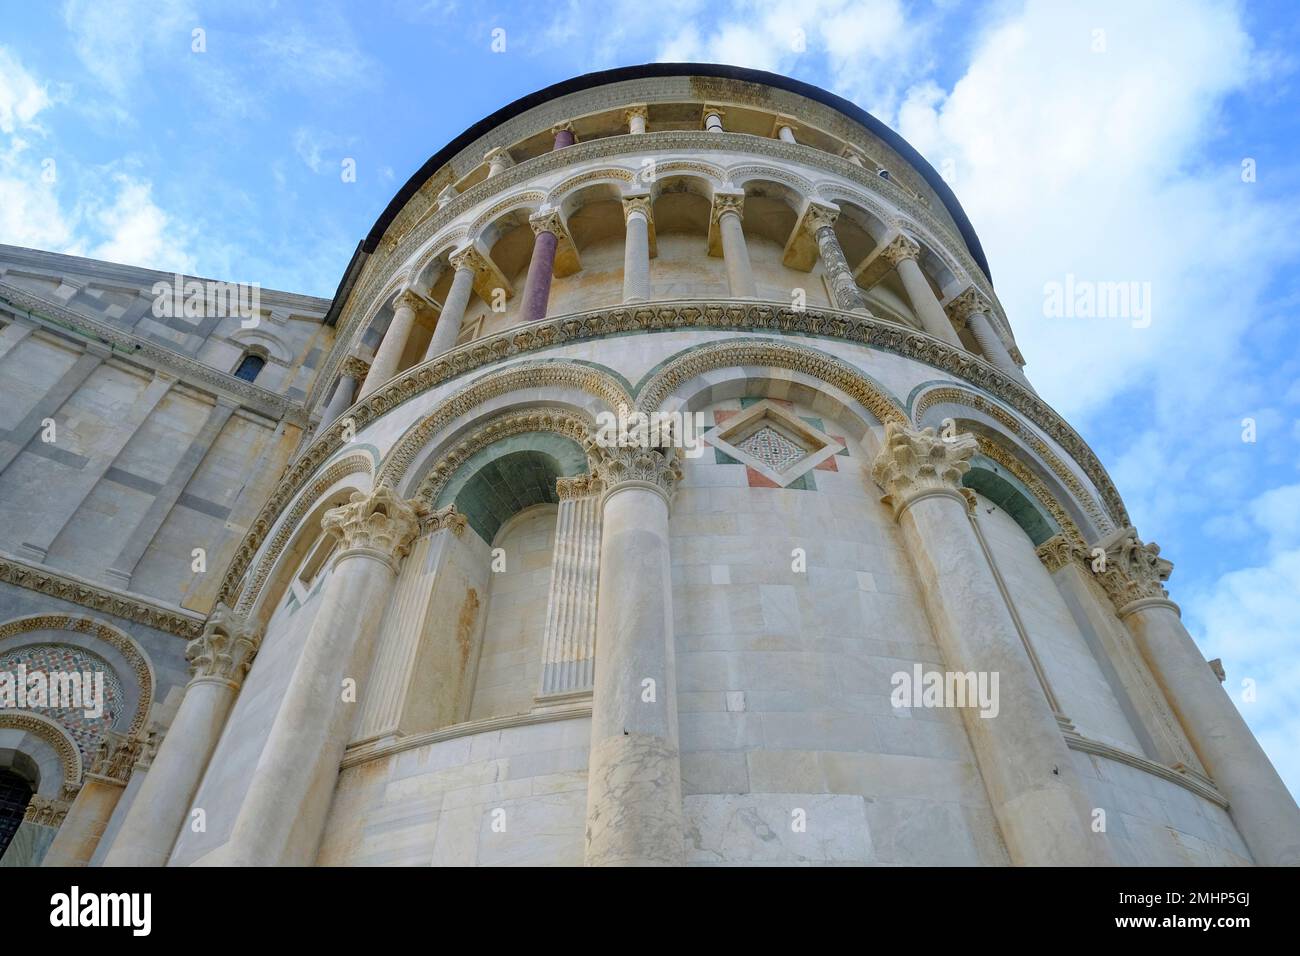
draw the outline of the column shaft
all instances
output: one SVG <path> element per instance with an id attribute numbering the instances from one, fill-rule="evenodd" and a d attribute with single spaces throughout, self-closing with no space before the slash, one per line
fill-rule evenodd
<path id="1" fill-rule="evenodd" d="M 428 361 L 448 351 L 455 346 L 473 289 L 473 282 L 475 275 L 474 269 L 466 264 L 456 268 L 451 286 L 445 300 L 424 358 Z"/>
<path id="2" fill-rule="evenodd" d="M 528 271 L 521 306 L 521 317 L 524 322 L 540 321 L 546 317 L 548 303 L 556 252 L 558 245 L 558 237 L 548 230 L 542 230 L 537 233 Z"/>
<path id="3" fill-rule="evenodd" d="M 560 479 L 561 495 L 552 563 L 552 575 L 543 640 L 543 659 L 539 698 L 592 690 L 596 636 L 596 616 L 601 534 L 601 502 L 598 494 L 577 494 L 589 488 L 570 489 L 564 486 L 584 482 L 579 479 Z"/>
<path id="4" fill-rule="evenodd" d="M 1215 676 L 1180 619 L 1176 606 L 1167 600 L 1153 598 L 1136 601 L 1120 612 L 1209 774 L 1228 799 L 1230 813 L 1258 865 L 1300 865 L 1300 810 L 1247 724 Z"/>
<path id="5" fill-rule="evenodd" d="M 993 365 L 1023 384 L 1028 385 L 1023 372 L 1013 359 L 994 329 L 990 318 L 984 312 L 975 311 L 968 316 L 967 323 L 983 354 Z"/>
<path id="6" fill-rule="evenodd" d="M 816 230 L 816 238 L 821 258 L 836 298 L 836 303 L 839 308 L 846 310 L 866 310 L 865 301 L 860 288 L 856 282 L 831 225 L 823 225 Z"/>
<path id="7" fill-rule="evenodd" d="M 110 819 L 124 788 L 123 782 L 87 773 L 83 784 L 40 865 L 47 867 L 84 867 L 88 864 Z"/>
<path id="8" fill-rule="evenodd" d="M 374 360 L 362 388 L 359 398 L 363 398 L 389 382 L 397 373 L 416 316 L 414 296 L 401 293 L 394 304 L 394 315 L 376 353 Z"/>
<path id="9" fill-rule="evenodd" d="M 676 706 L 667 500 L 661 490 L 645 482 L 629 482 L 610 491 L 604 500 L 597 613 L 597 649 L 588 786 L 586 864 L 591 865 L 640 866 L 682 864 L 684 855 L 680 765 Z"/>
<path id="10" fill-rule="evenodd" d="M 901 258 L 897 264 L 897 269 L 908 296 L 909 301 L 927 332 L 957 347 L 961 347 L 961 343 L 946 314 L 914 258 Z"/>
<path id="11" fill-rule="evenodd" d="M 338 380 L 322 419 L 322 425 L 327 426 L 335 421 L 355 402 L 356 382 L 354 375 L 343 373 Z"/>
<path id="12" fill-rule="evenodd" d="M 718 221 L 722 244 L 725 264 L 728 275 L 730 295 L 735 298 L 752 298 L 756 296 L 756 287 L 751 264 L 743 231 L 741 216 L 736 211 L 728 209 L 722 212 Z"/>
<path id="13" fill-rule="evenodd" d="M 632 210 L 627 214 L 626 221 L 624 279 L 623 301 L 626 303 L 650 299 L 651 293 L 649 261 L 650 257 L 649 242 L 649 225 L 645 213 L 640 210 Z"/>

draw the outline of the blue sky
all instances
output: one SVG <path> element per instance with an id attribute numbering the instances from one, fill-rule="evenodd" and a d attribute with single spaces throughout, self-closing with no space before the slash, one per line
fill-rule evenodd
<path id="1" fill-rule="evenodd" d="M 1230 691 L 1295 793 L 1300 791 L 1300 366 L 1296 317 L 1300 300 L 1300 16 L 1291 0 L 1244 5 L 1208 0 L 1122 0 L 1096 3 L 825 0 L 780 3 L 618 0 L 550 5 L 415 2 L 303 3 L 184 0 L 133 2 L 0 0 L 0 241 L 330 296 L 358 241 L 402 182 L 442 145 L 470 124 L 520 95 L 589 70 L 656 60 L 709 60 L 784 72 L 851 98 L 900 131 L 947 176 L 975 225 L 1037 388 L 1078 428 L 1108 466 L 1144 539 L 1157 541 L 1176 566 L 1170 589 L 1208 657 L 1224 658 Z M 1085 281 L 1151 283 L 1151 323 L 1045 316 L 1044 287 L 1069 275 Z M 344 159 L 356 161 L 355 183 L 339 175 Z M 492 52 L 493 30 L 505 30 L 505 52 Z M 1255 441 L 1243 441 L 1244 419 L 1254 420 Z M 204 52 L 193 51 L 195 27 L 203 28 Z M 1242 699 L 1245 679 L 1255 681 L 1255 700 Z"/>

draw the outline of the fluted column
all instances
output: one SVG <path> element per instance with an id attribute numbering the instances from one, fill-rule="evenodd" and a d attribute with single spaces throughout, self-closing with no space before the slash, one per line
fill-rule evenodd
<path id="1" fill-rule="evenodd" d="M 1084 785 L 1075 772 L 1070 752 L 976 534 L 960 482 L 978 445 L 970 434 L 946 441 L 929 428 L 919 431 L 893 421 L 886 426 L 885 442 L 873 466 L 873 478 L 886 492 L 885 502 L 893 509 L 922 590 L 947 671 L 998 676 L 997 716 L 981 716 L 976 707 L 962 707 L 962 715 L 993 809 L 1013 862 L 1020 865 L 1098 865 L 1112 862 L 1104 838 L 1089 831 L 1091 803 Z"/>
<path id="2" fill-rule="evenodd" d="M 554 210 L 545 210 L 529 218 L 536 237 L 527 275 L 521 306 L 521 317 L 524 322 L 545 320 L 560 234 L 563 228 L 558 212 Z"/>
<path id="3" fill-rule="evenodd" d="M 721 248 L 728 276 L 730 296 L 736 298 L 752 298 L 756 296 L 756 287 L 742 224 L 744 194 L 716 193 L 713 200 L 712 217 L 720 237 Z"/>
<path id="4" fill-rule="evenodd" d="M 683 818 L 676 700 L 668 520 L 670 495 L 681 473 L 674 453 L 636 448 L 601 448 L 589 440 L 588 453 L 596 477 L 604 483 L 596 628 L 596 659 L 589 769 L 585 862 L 592 866 L 680 865 L 684 860 Z"/>
<path id="5" fill-rule="evenodd" d="M 960 348 L 960 340 L 939 301 L 923 274 L 917 261 L 920 251 L 920 245 L 901 233 L 881 253 L 897 270 L 905 288 L 910 303 L 926 330 L 932 335 Z"/>
<path id="6" fill-rule="evenodd" d="M 648 108 L 643 105 L 633 107 L 627 110 L 625 115 L 627 119 L 630 134 L 643 134 L 646 132 L 648 117 Z"/>
<path id="7" fill-rule="evenodd" d="M 974 288 L 970 287 L 951 300 L 945 310 L 954 322 L 967 324 L 984 357 L 993 365 L 1026 387 L 1030 387 L 1022 369 L 1016 363 L 993 327 L 991 318 L 992 304 Z"/>
<path id="8" fill-rule="evenodd" d="M 650 224 L 651 208 L 649 195 L 622 198 L 626 227 L 623 301 L 627 303 L 648 300 L 651 296 L 650 271 Z"/>
<path id="9" fill-rule="evenodd" d="M 819 254 L 836 298 L 836 305 L 843 310 L 866 310 L 865 300 L 835 234 L 833 226 L 838 214 L 833 209 L 817 206 L 810 209 L 805 219 L 806 228 L 812 233 L 817 243 Z"/>
<path id="10" fill-rule="evenodd" d="M 200 783 L 217 744 L 234 701 L 261 644 L 263 628 L 219 603 L 206 622 L 203 634 L 188 643 L 186 653 L 192 677 L 176 715 L 104 861 L 105 866 L 164 866 L 190 811 Z"/>
<path id="11" fill-rule="evenodd" d="M 599 481 L 589 476 L 557 479 L 557 493 L 560 499 L 552 561 L 552 575 L 543 640 L 543 657 L 539 699 L 590 691 L 593 685 L 597 597 L 601 533 L 601 487 Z"/>
<path id="12" fill-rule="evenodd" d="M 363 398 L 389 382 L 396 374 L 418 311 L 425 304 L 423 299 L 411 289 L 403 289 L 393 300 L 394 315 L 377 351 L 369 373 L 358 397 Z"/>
<path id="13" fill-rule="evenodd" d="M 1101 542 L 1106 558 L 1098 577 L 1131 633 L 1210 776 L 1229 801 L 1229 812 L 1258 865 L 1300 865 L 1300 809 L 1182 622 L 1178 606 L 1169 600 L 1163 585 L 1174 565 L 1160 556 L 1157 545 L 1142 543 L 1133 529 L 1127 527 Z"/>
<path id="14" fill-rule="evenodd" d="M 316 853 L 346 743 L 353 709 L 343 696 L 344 679 L 353 679 L 361 699 L 370 668 L 371 651 L 400 563 L 418 529 L 417 510 L 384 485 L 369 494 L 354 492 L 349 503 L 326 512 L 321 527 L 339 541 L 331 575 L 324 587 L 317 612 L 243 800 L 224 851 L 209 855 L 205 862 L 233 865 L 302 865 L 311 863 Z"/>
<path id="15" fill-rule="evenodd" d="M 473 289 L 480 254 L 471 246 L 450 256 L 450 263 L 455 270 L 452 283 L 445 300 L 428 347 L 424 356 L 425 361 L 435 358 L 454 347 L 459 336 L 462 323 Z"/>

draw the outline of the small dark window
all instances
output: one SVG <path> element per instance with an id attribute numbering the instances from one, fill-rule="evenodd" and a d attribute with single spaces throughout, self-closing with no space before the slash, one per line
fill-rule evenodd
<path id="1" fill-rule="evenodd" d="M 32 796 L 32 787 L 28 781 L 11 770 L 3 768 L 0 772 L 0 856 L 2 856 L 22 821 L 27 806 Z"/>
<path id="2" fill-rule="evenodd" d="M 265 358 L 255 354 L 245 354 L 234 374 L 238 378 L 251 382 L 255 380 L 265 364 Z"/>

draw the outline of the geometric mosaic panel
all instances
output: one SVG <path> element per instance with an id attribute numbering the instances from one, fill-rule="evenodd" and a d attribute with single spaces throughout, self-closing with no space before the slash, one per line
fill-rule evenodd
<path id="1" fill-rule="evenodd" d="M 101 739 L 112 726 L 123 708 L 125 695 L 118 675 L 104 659 L 81 648 L 63 644 L 36 644 L 16 648 L 0 653 L 0 672 L 12 673 L 17 680 L 19 665 L 25 665 L 27 674 L 34 672 L 72 674 L 103 673 L 103 713 L 96 717 L 87 716 L 82 707 L 67 708 L 54 706 L 26 708 L 58 722 L 73 739 L 87 764 L 93 760 Z M 84 692 L 93 693 L 93 685 Z"/>

